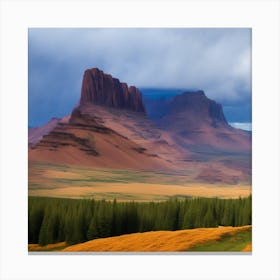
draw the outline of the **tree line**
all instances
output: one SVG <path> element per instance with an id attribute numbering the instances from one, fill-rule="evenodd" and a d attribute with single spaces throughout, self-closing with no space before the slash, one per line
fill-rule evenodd
<path id="1" fill-rule="evenodd" d="M 206 198 L 192 198 L 180 199 L 172 198 L 166 201 L 160 202 L 121 202 L 100 200 L 29 197 L 28 204 L 28 239 L 29 243 L 39 243 L 41 246 L 53 243 L 64 241 L 68 244 L 75 244 L 98 238 L 114 236 L 131 233 L 140 232 L 162 230 L 172 230 L 189 229 L 203 227 L 232 226 L 239 226 L 251 224 L 251 203 L 252 199 L 250 195 L 248 198 L 230 199 Z"/>

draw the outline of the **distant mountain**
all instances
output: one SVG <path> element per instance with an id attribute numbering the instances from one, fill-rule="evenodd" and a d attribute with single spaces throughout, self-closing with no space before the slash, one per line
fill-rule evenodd
<path id="1" fill-rule="evenodd" d="M 170 99 L 176 96 L 185 92 L 198 92 L 200 89 L 178 89 L 172 88 L 168 89 L 158 88 L 139 88 L 142 93 L 145 106 L 147 113 L 149 116 L 156 113 L 153 106 L 158 103 L 158 100 L 163 100 Z M 225 100 L 221 100 L 221 106 L 222 104 L 224 114 L 228 122 L 250 123 L 252 118 L 251 113 L 252 115 L 251 108 L 251 100 L 249 99 L 241 103 L 235 102 L 236 103 L 230 102 L 226 102 Z"/>
<path id="2" fill-rule="evenodd" d="M 206 97 L 205 93 L 202 91 L 196 91 L 194 92 L 185 92 L 170 98 L 164 98 L 151 100 L 147 101 L 148 115 L 157 125 L 159 128 L 176 133 L 178 141 L 183 145 L 201 148 L 202 147 L 215 147 L 216 149 L 239 150 L 251 150 L 251 137 L 249 133 L 234 128 L 229 125 L 224 115 L 222 106 L 214 101 Z"/>

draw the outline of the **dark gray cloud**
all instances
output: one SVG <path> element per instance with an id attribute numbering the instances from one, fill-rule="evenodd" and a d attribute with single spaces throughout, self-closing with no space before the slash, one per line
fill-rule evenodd
<path id="1" fill-rule="evenodd" d="M 83 71 L 88 68 L 97 67 L 127 83 L 142 88 L 203 89 L 210 98 L 226 103 L 240 103 L 250 102 L 251 96 L 251 29 L 245 29 L 220 28 L 190 29 L 134 29 L 45 29 L 35 28 L 29 30 L 29 106 L 35 106 L 41 100 L 52 105 L 56 97 L 61 102 L 60 106 L 67 110 L 79 99 L 80 87 Z M 30 112 L 30 118 L 34 117 L 35 113 Z"/>

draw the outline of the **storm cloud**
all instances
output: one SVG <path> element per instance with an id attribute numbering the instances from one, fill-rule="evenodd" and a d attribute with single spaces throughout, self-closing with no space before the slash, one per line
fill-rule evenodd
<path id="1" fill-rule="evenodd" d="M 251 100 L 251 29 L 239 28 L 165 28 L 161 29 L 153 28 L 127 28 L 53 29 L 31 28 L 29 32 L 29 117 L 31 125 L 48 120 L 46 116 L 58 116 L 67 113 L 78 102 L 80 91 L 82 76 L 85 69 L 96 67 L 118 78 L 122 81 L 140 88 L 187 89 L 203 89 L 207 96 L 220 102 L 225 106 L 248 106 Z"/>

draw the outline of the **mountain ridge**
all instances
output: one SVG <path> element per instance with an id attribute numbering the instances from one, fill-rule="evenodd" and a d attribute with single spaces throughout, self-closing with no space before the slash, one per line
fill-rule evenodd
<path id="1" fill-rule="evenodd" d="M 118 168 L 129 168 L 143 170 L 191 170 L 192 178 L 199 181 L 224 182 L 235 184 L 240 181 L 248 181 L 250 174 L 250 162 L 251 136 L 243 131 L 231 127 L 227 122 L 221 105 L 208 98 L 203 91 L 185 92 L 163 102 L 157 101 L 156 107 L 161 114 L 151 118 L 142 100 L 141 92 L 135 87 L 130 87 L 95 67 L 85 71 L 79 103 L 73 110 L 67 122 L 59 123 L 35 145 L 29 150 L 29 160 L 34 161 L 41 161 L 95 167 Z"/>

